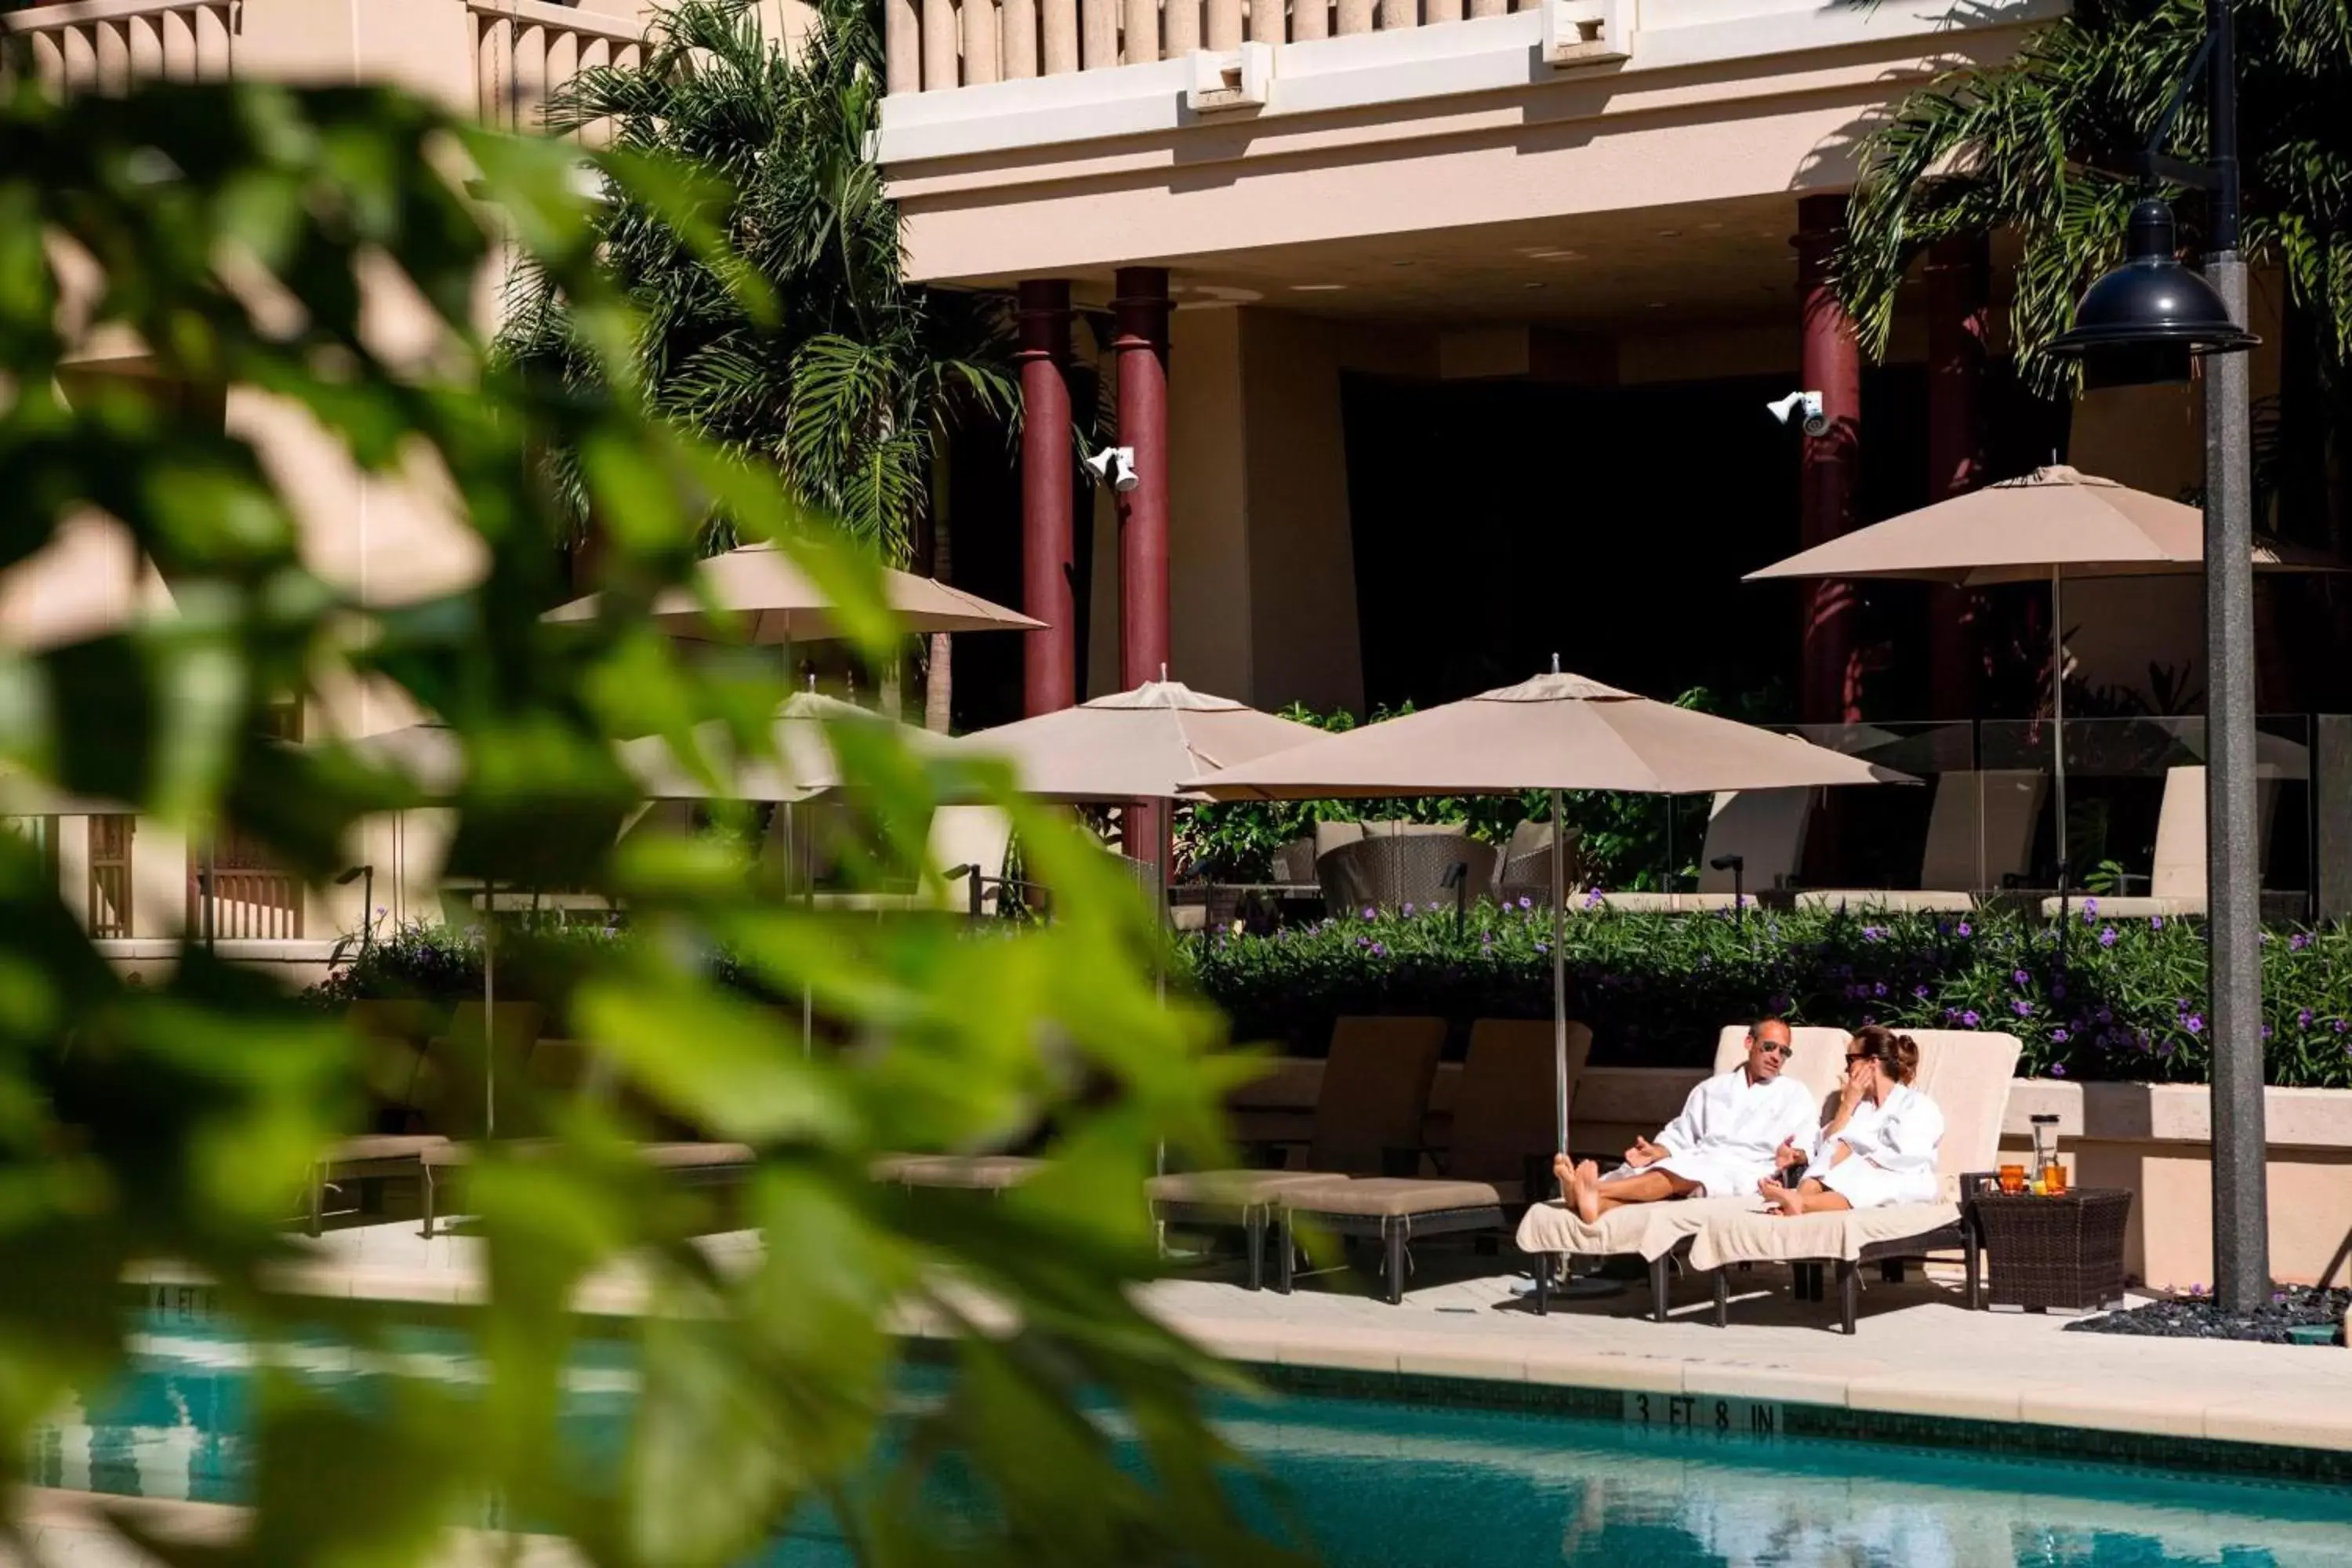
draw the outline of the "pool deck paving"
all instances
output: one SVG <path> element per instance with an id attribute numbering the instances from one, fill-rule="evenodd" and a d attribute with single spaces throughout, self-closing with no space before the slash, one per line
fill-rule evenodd
<path id="1" fill-rule="evenodd" d="M 2352 1355 L 2344 1349 L 2064 1332 L 2067 1317 L 1964 1310 L 1956 1283 L 1917 1274 L 1898 1284 L 1868 1274 L 1855 1335 L 1837 1331 L 1834 1304 L 1790 1300 L 1785 1271 L 1735 1275 L 1728 1327 L 1716 1328 L 1704 1280 L 1677 1280 L 1667 1322 L 1651 1322 L 1647 1285 L 1636 1280 L 1614 1296 L 1559 1302 L 1543 1318 L 1532 1312 L 1516 1258 L 1431 1249 L 1400 1307 L 1373 1299 L 1355 1275 L 1311 1279 L 1292 1294 L 1248 1290 L 1229 1275 L 1171 1278 L 1142 1288 L 1151 1310 L 1205 1346 L 1244 1365 L 1735 1398 L 1895 1414 L 2352 1453 Z M 383 1300 L 462 1303 L 480 1293 L 478 1243 L 463 1235 L 422 1238 L 412 1223 L 393 1222 L 329 1231 L 289 1285 L 307 1291 Z M 624 1274 L 590 1281 L 577 1302 L 583 1312 L 627 1315 L 644 1302 L 639 1284 Z M 708 1239 L 717 1255 L 756 1253 L 757 1235 L 740 1232 Z"/>

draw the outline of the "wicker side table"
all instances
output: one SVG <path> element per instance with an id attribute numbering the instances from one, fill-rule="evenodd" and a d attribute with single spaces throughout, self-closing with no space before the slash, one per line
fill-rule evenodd
<path id="1" fill-rule="evenodd" d="M 1988 1256 L 1990 1306 L 1997 1308 L 2093 1311 L 2120 1304 L 2124 1297 L 2123 1243 L 2133 1194 L 2125 1189 L 2078 1189 L 2055 1197 L 1983 1192 L 1972 1200 L 1972 1213 Z"/>

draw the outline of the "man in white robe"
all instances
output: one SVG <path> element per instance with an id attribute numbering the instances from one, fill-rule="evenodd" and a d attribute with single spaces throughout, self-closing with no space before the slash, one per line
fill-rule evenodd
<path id="1" fill-rule="evenodd" d="M 1775 1173 L 1774 1156 L 1786 1143 L 1810 1147 L 1821 1117 L 1812 1090 L 1782 1072 L 1793 1046 L 1788 1026 L 1777 1019 L 1765 1019 L 1750 1028 L 1745 1061 L 1729 1071 L 1708 1079 L 1692 1091 L 1680 1115 L 1653 1140 L 1638 1138 L 1621 1166 L 1603 1176 L 1591 1160 L 1572 1166 L 1564 1154 L 1555 1160 L 1555 1172 L 1572 1207 L 1589 1224 L 1618 1205 L 1698 1196 L 1752 1196 L 1762 1180 Z"/>

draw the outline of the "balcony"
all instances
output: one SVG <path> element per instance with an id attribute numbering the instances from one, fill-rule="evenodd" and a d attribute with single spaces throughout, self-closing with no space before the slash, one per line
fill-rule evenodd
<path id="1" fill-rule="evenodd" d="M 507 129 L 533 130 L 548 97 L 584 68 L 636 63 L 642 45 L 638 16 L 532 0 L 361 0 L 349 6 L 323 7 L 289 0 L 73 0 L 0 15 L 0 27 L 29 38 L 34 71 L 55 89 L 68 93 L 121 93 L 137 82 L 215 80 L 245 76 L 282 81 L 397 81 Z"/>

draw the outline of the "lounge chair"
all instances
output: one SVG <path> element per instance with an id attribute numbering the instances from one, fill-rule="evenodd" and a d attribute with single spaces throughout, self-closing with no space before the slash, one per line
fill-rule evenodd
<path id="1" fill-rule="evenodd" d="M 974 1154 L 894 1154 L 876 1160 L 871 1171 L 876 1180 L 918 1189 L 968 1191 L 999 1194 L 1021 1184 L 1043 1167 L 1044 1161 L 1030 1157 L 1002 1153 Z"/>
<path id="2" fill-rule="evenodd" d="M 1921 1049 L 1915 1086 L 1936 1101 L 1947 1120 L 1938 1162 L 1945 1192 L 1933 1203 L 1780 1216 L 1759 1211 L 1709 1217 L 1690 1240 L 1691 1267 L 1712 1276 L 1717 1324 L 1727 1321 L 1727 1268 L 1735 1263 L 1783 1262 L 1798 1267 L 1801 1292 L 1818 1300 L 1819 1267 L 1833 1262 L 1839 1283 L 1841 1325 L 1847 1334 L 1854 1332 L 1861 1265 L 1874 1261 L 1892 1266 L 1935 1252 L 1960 1250 L 1965 1258 L 1967 1305 L 1979 1305 L 1980 1254 L 1965 1210 L 1968 1196 L 1993 1177 L 2007 1094 L 2022 1047 L 2013 1035 L 1978 1031 L 1906 1030 Z"/>
<path id="3" fill-rule="evenodd" d="M 2030 868 L 2033 836 L 2047 783 L 2043 774 L 2029 770 L 1955 770 L 1938 776 L 1923 853 L 1918 889 L 1805 889 L 1795 900 L 1800 908 L 1869 908 L 1897 911 L 1958 911 L 1974 908 L 1979 895 L 2000 889 Z"/>
<path id="4" fill-rule="evenodd" d="M 1162 1235 L 1169 1225 L 1237 1226 L 1245 1233 L 1249 1289 L 1262 1286 L 1265 1235 L 1276 1200 L 1286 1187 L 1326 1181 L 1332 1176 L 1378 1175 L 1386 1169 L 1392 1151 L 1419 1150 L 1433 1079 L 1447 1030 L 1444 1019 L 1431 1017 L 1344 1017 L 1336 1021 L 1314 1119 L 1307 1168 L 1301 1170 L 1229 1170 L 1168 1174 L 1148 1180 L 1145 1193 Z"/>
<path id="5" fill-rule="evenodd" d="M 539 1033 L 542 1013 L 531 1003 L 499 1004 L 487 1015 L 481 1003 L 462 1004 L 451 1018 L 432 1004 L 404 1001 L 370 1001 L 352 1004 L 346 1023 L 366 1041 L 372 1090 L 378 1100 L 377 1126 L 372 1132 L 336 1141 L 321 1150 L 310 1167 L 306 1184 L 305 1229 L 313 1237 L 322 1233 L 328 1191 L 346 1186 L 360 1188 L 359 1207 L 365 1208 L 367 1186 L 388 1180 L 422 1177 L 422 1155 L 448 1142 L 451 1133 L 478 1126 L 479 1095 L 462 1098 L 452 1090 L 451 1054 L 467 1040 L 478 1054 L 487 1027 L 495 1029 L 502 1047 L 526 1051 Z M 447 1016 L 448 1033 L 433 1034 Z"/>
<path id="6" fill-rule="evenodd" d="M 1709 1219 L 1756 1211 L 1762 1202 L 1755 1194 L 1623 1205 L 1605 1213 L 1596 1224 L 1587 1224 L 1559 1197 L 1532 1205 L 1521 1217 L 1516 1238 L 1520 1250 L 1537 1258 L 1535 1310 L 1547 1312 L 1554 1258 L 1640 1256 L 1649 1267 L 1653 1321 L 1666 1321 L 1669 1278 L 1675 1257 Z M 1801 1026 L 1791 1029 L 1794 1050 L 1783 1069 L 1813 1090 L 1825 1108 L 1843 1076 L 1843 1050 L 1850 1031 L 1836 1027 Z M 1727 1071 L 1744 1060 L 1749 1025 L 1727 1025 L 1720 1033 L 1711 1075 Z"/>
<path id="7" fill-rule="evenodd" d="M 2148 893 L 2142 895 L 2096 895 L 2099 914 L 2119 918 L 2203 916 L 2208 909 L 2206 769 L 2198 765 L 2177 765 L 2167 770 L 2159 812 Z M 2258 767 L 2256 845 L 2260 860 L 2266 868 L 2271 829 L 2282 773 Z M 2079 910 L 2085 896 L 2076 892 L 2062 900 L 2053 896 L 2042 901 L 2044 918 L 2058 918 L 2066 906 Z"/>
<path id="8" fill-rule="evenodd" d="M 757 1153 L 751 1146 L 739 1143 L 685 1141 L 634 1144 L 633 1151 L 647 1166 L 688 1185 L 734 1185 L 742 1181 L 757 1164 Z M 485 1144 L 446 1142 L 423 1151 L 417 1160 L 424 1174 L 421 1234 L 427 1238 L 436 1236 L 439 1204 L 447 1192 L 480 1157 Z M 525 1158 L 554 1146 L 551 1141 L 541 1139 L 501 1139 L 499 1146 L 511 1155 Z"/>
<path id="9" fill-rule="evenodd" d="M 1810 787 L 1718 792 L 1711 805 L 1696 891 L 1602 892 L 1600 902 L 1608 909 L 1630 912 L 1695 912 L 1726 910 L 1736 908 L 1743 893 L 1751 905 L 1759 892 L 1785 887 L 1798 872 L 1815 793 Z M 1738 867 L 1716 868 L 1714 861 L 1737 857 Z M 1590 895 L 1571 896 L 1570 908 L 1581 908 Z"/>
<path id="10" fill-rule="evenodd" d="M 1296 1226 L 1304 1222 L 1343 1236 L 1379 1237 L 1383 1244 L 1385 1296 L 1390 1304 L 1401 1304 L 1409 1243 L 1414 1237 L 1506 1229 L 1509 1215 L 1546 1187 L 1557 1139 L 1554 1105 L 1555 1026 L 1549 1021 L 1482 1019 L 1474 1025 L 1452 1115 L 1452 1146 L 1440 1177 L 1339 1178 L 1287 1187 L 1274 1205 L 1278 1291 L 1292 1290 Z M 1569 1025 L 1569 1081 L 1570 1095 L 1589 1057 L 1592 1037 L 1585 1025 Z"/>
<path id="11" fill-rule="evenodd" d="M 536 1038 L 521 1054 L 509 1053 L 509 1060 L 521 1068 L 523 1091 L 501 1098 L 500 1148 L 522 1158 L 552 1146 L 541 1111 L 552 1100 L 572 1097 L 610 1100 L 615 1089 L 596 1053 L 586 1043 L 557 1038 Z M 636 1143 L 633 1150 L 648 1165 L 688 1185 L 730 1185 L 740 1183 L 756 1164 L 756 1152 L 746 1144 L 696 1140 L 689 1135 Z M 422 1234 L 428 1238 L 436 1234 L 443 1203 L 467 1169 L 480 1158 L 484 1143 L 470 1139 L 440 1138 L 417 1152 L 415 1162 L 422 1178 Z M 462 1109 L 446 1114 L 476 1134 L 482 1125 L 478 1116 Z M 646 1120 L 658 1126 L 665 1121 L 658 1113 L 639 1106 Z"/>

